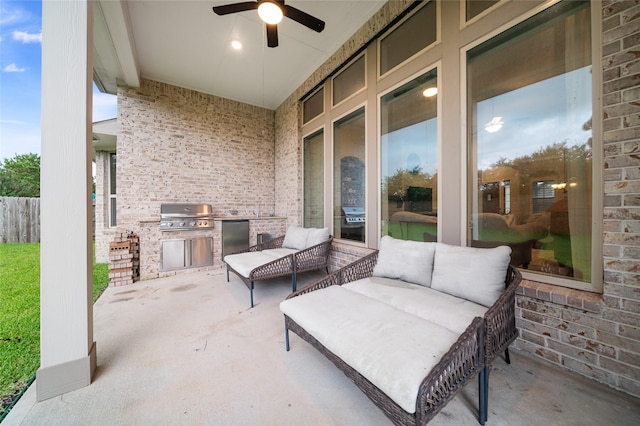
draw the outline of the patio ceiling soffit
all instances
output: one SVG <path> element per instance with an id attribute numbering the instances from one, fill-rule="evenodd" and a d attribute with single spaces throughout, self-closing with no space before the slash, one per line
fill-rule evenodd
<path id="1" fill-rule="evenodd" d="M 140 76 L 135 45 L 132 34 L 130 21 L 127 6 L 123 0 L 113 1 L 99 0 L 94 3 L 93 13 L 94 17 L 94 64 L 93 68 L 94 82 L 103 93 L 116 94 L 118 85 L 125 85 L 131 87 L 140 87 Z"/>

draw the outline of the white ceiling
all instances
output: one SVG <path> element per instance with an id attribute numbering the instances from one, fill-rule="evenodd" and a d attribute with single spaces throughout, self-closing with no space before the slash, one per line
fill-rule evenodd
<path id="1" fill-rule="evenodd" d="M 95 68 L 100 80 L 128 80 L 117 73 L 126 73 L 126 67 L 136 65 L 138 76 L 271 109 L 275 109 L 376 12 L 387 0 L 290 0 L 285 3 L 326 21 L 324 32 L 317 33 L 286 17 L 278 26 L 279 47 L 267 48 L 265 27 L 255 10 L 223 16 L 216 15 L 212 10 L 213 6 L 235 3 L 235 0 L 219 1 L 166 1 L 130 0 L 121 3 L 119 26 L 115 17 L 113 3 L 100 1 L 109 36 L 108 44 L 96 31 L 95 46 L 98 66 L 102 60 L 104 66 Z M 239 52 L 229 46 L 232 40 L 239 40 L 244 47 Z M 105 52 L 114 48 L 120 67 L 112 67 L 114 53 Z M 124 43 L 123 34 L 128 36 Z"/>

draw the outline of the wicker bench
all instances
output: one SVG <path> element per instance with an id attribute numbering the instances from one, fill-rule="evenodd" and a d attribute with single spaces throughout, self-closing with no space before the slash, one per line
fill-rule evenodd
<path id="1" fill-rule="evenodd" d="M 297 274 L 303 272 L 319 269 L 324 269 L 328 272 L 327 265 L 332 239 L 327 229 L 307 228 L 302 228 L 291 226 L 284 235 L 250 247 L 244 251 L 225 256 L 224 260 L 227 268 L 227 282 L 229 282 L 229 272 L 235 273 L 250 290 L 250 299 L 251 307 L 254 306 L 253 292 L 255 280 L 263 280 L 292 275 L 292 292 L 297 290 Z"/>
<path id="2" fill-rule="evenodd" d="M 515 291 L 521 279 L 520 273 L 509 264 L 509 248 L 481 249 L 451 246 L 439 243 L 423 243 L 394 240 L 384 236 L 379 250 L 290 295 L 280 306 L 285 318 L 286 350 L 290 348 L 289 329 L 321 352 L 349 377 L 394 423 L 400 425 L 423 425 L 436 415 L 449 400 L 468 382 L 478 374 L 479 380 L 479 422 L 484 425 L 487 419 L 489 369 L 494 359 L 503 351 L 508 356 L 507 347 L 517 336 L 515 321 Z M 472 289 L 469 300 L 454 294 L 469 289 L 459 279 L 475 276 L 474 283 L 483 279 L 478 274 L 495 263 L 496 258 L 502 266 L 492 273 L 493 289 L 484 293 Z M 433 271 L 428 280 L 416 276 L 418 269 L 405 266 L 421 262 Z M 416 245 L 430 245 L 435 253 L 431 268 L 424 250 L 415 250 Z M 394 277 L 389 277 L 389 270 L 379 264 L 381 260 L 393 268 L 400 262 L 405 264 Z M 395 260 L 388 263 L 390 250 Z"/>

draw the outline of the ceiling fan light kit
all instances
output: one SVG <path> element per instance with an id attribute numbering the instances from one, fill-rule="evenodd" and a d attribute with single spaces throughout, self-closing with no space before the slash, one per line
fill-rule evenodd
<path id="1" fill-rule="evenodd" d="M 282 21 L 283 13 L 279 6 L 269 1 L 263 1 L 258 7 L 258 14 L 263 21 L 267 24 L 275 25 Z"/>
<path id="2" fill-rule="evenodd" d="M 257 9 L 260 17 L 266 24 L 267 40 L 268 47 L 274 47 L 278 46 L 277 24 L 285 16 L 301 24 L 314 31 L 319 32 L 323 31 L 325 25 L 324 21 L 314 17 L 296 8 L 286 5 L 284 0 L 258 0 L 256 1 L 242 2 L 213 7 L 213 11 L 219 16 Z"/>

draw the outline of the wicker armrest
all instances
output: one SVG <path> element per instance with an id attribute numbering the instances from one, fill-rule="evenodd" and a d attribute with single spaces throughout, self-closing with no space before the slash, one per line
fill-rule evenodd
<path id="1" fill-rule="evenodd" d="M 290 294 L 290 295 L 285 298 L 288 299 L 307 293 L 334 285 L 340 285 L 340 279 L 339 270 L 328 275 L 321 279 L 317 280 L 302 288 Z"/>
<path id="2" fill-rule="evenodd" d="M 284 275 L 293 274 L 294 270 L 293 265 L 293 255 L 289 255 L 274 260 L 268 263 L 262 265 L 256 268 L 251 271 L 248 278 L 252 281 L 256 280 L 273 278 L 282 276 Z"/>
<path id="3" fill-rule="evenodd" d="M 289 295 L 287 299 L 334 285 L 340 285 L 360 279 L 370 277 L 377 260 L 378 250 L 372 253 L 320 279 L 313 282 L 301 289 Z"/>
<path id="4" fill-rule="evenodd" d="M 485 363 L 488 365 L 516 339 L 518 335 L 515 320 L 515 293 L 521 281 L 522 277 L 520 273 L 517 269 L 510 265 L 508 268 L 505 282 L 506 286 L 505 290 L 498 299 L 485 314 Z"/>
<path id="5" fill-rule="evenodd" d="M 454 397 L 460 389 L 480 371 L 484 365 L 483 341 L 484 323 L 482 318 L 476 317 L 422 382 L 418 392 L 416 404 L 416 425 L 424 425 L 440 411 L 448 401 Z"/>
<path id="6" fill-rule="evenodd" d="M 281 236 L 274 238 L 255 245 L 248 248 L 246 251 L 253 252 L 257 252 L 268 249 L 272 249 L 281 248 L 284 240 L 285 236 Z"/>
<path id="7" fill-rule="evenodd" d="M 378 254 L 377 250 L 352 263 L 342 268 L 338 271 L 341 275 L 340 284 L 356 281 L 360 279 L 371 277 L 374 268 L 377 262 Z"/>
<path id="8" fill-rule="evenodd" d="M 294 264 L 297 272 L 303 272 L 322 268 L 327 266 L 328 258 L 330 253 L 333 237 L 330 236 L 328 240 L 303 250 L 299 251 L 294 254 Z"/>

